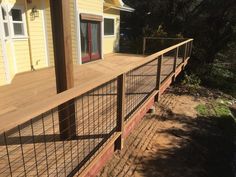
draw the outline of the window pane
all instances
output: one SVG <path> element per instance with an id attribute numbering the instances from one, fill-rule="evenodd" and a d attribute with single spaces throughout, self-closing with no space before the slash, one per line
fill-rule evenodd
<path id="1" fill-rule="evenodd" d="M 105 17 L 104 22 L 104 34 L 107 35 L 114 35 L 114 19 L 106 19 Z"/>
<path id="2" fill-rule="evenodd" d="M 99 25 L 101 24 L 97 23 L 91 23 L 91 41 L 92 39 L 91 44 L 91 54 L 94 55 L 99 55 L 100 51 L 99 53 L 100 49 L 100 32 Z"/>
<path id="3" fill-rule="evenodd" d="M 88 23 L 84 22 L 81 22 L 81 45 L 82 57 L 84 57 L 89 55 L 88 40 Z"/>
<path id="4" fill-rule="evenodd" d="M 8 23 L 4 22 L 4 25 L 5 37 L 9 36 Z"/>
<path id="5" fill-rule="evenodd" d="M 4 8 L 2 8 L 2 16 L 3 20 L 6 20 L 6 10 L 5 12 Z"/>
<path id="6" fill-rule="evenodd" d="M 21 10 L 17 9 L 13 9 L 11 10 L 13 21 L 22 21 L 22 15 Z"/>
<path id="7" fill-rule="evenodd" d="M 13 26 L 14 30 L 14 34 L 17 35 L 24 35 L 23 24 L 19 23 L 14 23 Z"/>

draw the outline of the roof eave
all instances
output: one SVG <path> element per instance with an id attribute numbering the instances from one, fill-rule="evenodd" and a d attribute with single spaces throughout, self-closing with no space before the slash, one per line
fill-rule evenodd
<path id="1" fill-rule="evenodd" d="M 116 6 L 112 4 L 106 3 L 104 3 L 104 5 L 110 8 L 122 11 L 130 12 L 134 12 L 136 10 L 132 8 L 127 6 L 127 5 L 124 4 L 123 6 Z"/>

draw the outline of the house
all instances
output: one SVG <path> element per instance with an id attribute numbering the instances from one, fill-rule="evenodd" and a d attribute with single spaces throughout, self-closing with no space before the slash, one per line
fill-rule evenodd
<path id="1" fill-rule="evenodd" d="M 20 73 L 52 66 L 54 65 L 54 58 L 51 21 L 50 6 L 49 0 L 1 0 L 0 3 L 0 30 L 1 34 L 0 53 L 0 85 L 9 84 L 17 73 Z M 119 39 L 120 17 L 120 11 L 132 12 L 134 10 L 123 3 L 122 0 L 68 0 L 70 7 L 70 19 L 72 39 L 72 52 L 74 64 L 82 64 L 91 61 L 104 58 L 105 54 L 111 53 L 119 51 Z"/>

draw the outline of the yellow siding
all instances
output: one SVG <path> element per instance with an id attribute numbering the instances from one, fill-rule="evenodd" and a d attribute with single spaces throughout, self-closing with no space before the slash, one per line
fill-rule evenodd
<path id="1" fill-rule="evenodd" d="M 76 18 L 75 5 L 74 0 L 69 0 L 70 6 L 70 15 L 71 19 L 70 17 L 71 27 L 72 43 L 72 57 L 75 64 L 79 63 L 78 62 L 77 47 L 77 42 L 76 27 Z"/>
<path id="2" fill-rule="evenodd" d="M 29 54 L 28 41 L 26 40 L 24 41 L 14 41 L 15 55 L 16 59 L 17 71 L 18 73 L 28 71 L 30 71 L 31 67 L 30 69 L 30 59 Z"/>
<path id="3" fill-rule="evenodd" d="M 104 13 L 104 18 L 114 18 L 115 20 L 115 35 L 113 36 L 104 36 L 103 49 L 104 54 L 113 53 L 113 52 L 117 52 L 119 51 L 119 47 L 120 31 L 120 11 L 118 10 L 106 10 Z"/>
<path id="4" fill-rule="evenodd" d="M 6 82 L 6 75 L 5 71 L 4 62 L 2 50 L 2 44 L 0 40 L 0 85 L 4 85 Z"/>
<path id="5" fill-rule="evenodd" d="M 28 16 L 29 29 L 28 32 L 31 43 L 32 59 L 33 65 L 35 69 L 43 68 L 48 66 L 48 63 L 46 49 L 45 43 L 46 45 L 44 22 L 43 9 L 43 1 L 45 0 L 38 0 L 36 1 L 32 1 L 32 3 L 31 4 L 27 4 L 28 8 L 27 13 L 23 14 Z M 28 38 L 23 38 L 19 39 L 12 39 L 12 41 L 6 41 L 6 52 L 9 65 L 10 76 L 13 80 L 15 74 L 18 73 L 22 72 L 29 71 L 31 70 L 30 63 L 30 56 Z M 20 6 L 24 8 L 25 10 L 25 0 L 6 0 L 3 2 L 11 4 L 15 6 Z M 31 12 L 33 7 L 37 9 L 39 17 L 32 17 Z M 45 4 L 46 3 L 50 0 L 46 0 Z M 51 23 L 49 20 L 49 24 Z M 27 18 L 24 19 L 27 20 Z"/>
<path id="6" fill-rule="evenodd" d="M 43 5 L 42 0 L 38 0 L 36 1 L 32 1 L 32 3 L 30 4 L 28 4 L 28 9 L 27 14 L 29 21 L 29 31 L 31 42 L 32 57 L 33 63 L 34 68 L 37 69 L 45 67 L 47 67 L 47 58 L 45 44 L 46 40 L 44 34 L 45 30 L 43 24 L 44 23 L 43 18 L 44 20 L 43 13 L 43 9 L 42 11 Z M 38 17 L 33 17 L 29 14 L 31 14 L 31 9 L 34 7 L 36 7 L 38 11 Z"/>
<path id="7" fill-rule="evenodd" d="M 15 65 L 13 56 L 14 54 L 11 43 L 8 39 L 8 41 L 6 41 L 6 53 L 9 66 L 10 78 L 13 78 L 15 74 Z"/>
<path id="8" fill-rule="evenodd" d="M 49 64 L 50 66 L 54 66 L 54 53 L 53 44 L 52 31 L 51 20 L 50 5 L 49 0 L 45 0 L 45 14 L 46 22 L 45 20 L 46 25 L 45 28 L 46 26 L 47 40 L 48 54 L 49 60 Z"/>
<path id="9" fill-rule="evenodd" d="M 82 13 L 93 13 L 102 14 L 103 12 L 103 0 L 78 0 L 78 4 L 79 12 Z"/>
<path id="10" fill-rule="evenodd" d="M 51 21 L 51 17 L 49 0 L 46 0 L 45 5 L 45 13 L 46 21 L 47 37 L 48 53 L 50 66 L 53 66 L 54 64 L 54 58 L 53 43 L 52 30 Z M 72 43 L 72 55 L 74 63 L 78 63 L 77 50 L 77 44 L 76 27 L 76 17 L 74 0 L 69 0 L 70 6 L 70 13 L 71 19 L 70 17 L 71 25 Z"/>

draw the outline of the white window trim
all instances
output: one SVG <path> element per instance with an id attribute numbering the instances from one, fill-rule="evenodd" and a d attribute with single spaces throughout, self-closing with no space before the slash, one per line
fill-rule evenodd
<path id="1" fill-rule="evenodd" d="M 108 16 L 104 16 L 104 21 L 103 19 L 104 23 L 103 25 L 104 31 L 104 38 L 109 38 L 117 36 L 116 35 L 116 18 L 114 17 Z M 110 19 L 114 20 L 114 34 L 112 35 L 105 35 L 105 19 Z"/>
<path id="2" fill-rule="evenodd" d="M 10 72 L 8 60 L 6 52 L 6 44 L 4 40 L 5 40 L 5 32 L 3 24 L 2 12 L 2 8 L 3 6 L 4 10 L 6 10 L 2 4 L 0 4 L 0 14 L 1 12 L 0 21 L 0 40 L 2 48 L 0 50 L 2 50 L 3 58 L 4 67 L 5 71 L 5 80 L 7 84 L 9 84 L 11 80 L 10 76 Z M 10 32 L 8 28 L 9 34 L 10 37 Z"/>
<path id="3" fill-rule="evenodd" d="M 16 35 L 14 34 L 14 30 L 13 23 L 19 23 L 17 22 L 13 22 L 13 20 L 11 10 L 9 11 L 10 17 L 9 15 L 10 22 L 10 26 L 12 34 L 11 35 L 12 39 L 17 40 L 28 40 L 28 34 L 26 24 L 26 16 L 24 7 L 19 5 L 15 5 L 12 7 L 8 9 L 16 9 L 21 10 L 22 14 L 22 22 L 18 22 L 22 24 L 23 24 L 24 35 Z"/>
<path id="4" fill-rule="evenodd" d="M 2 4 L 0 6 L 2 8 L 6 11 L 6 18 L 8 19 L 4 20 L 3 19 L 1 16 L 1 24 L 3 25 L 3 34 L 4 32 L 3 39 L 6 40 L 10 40 L 11 34 L 10 24 L 9 17 L 8 9 L 6 5 Z M 8 27 L 8 31 L 9 35 L 7 36 L 5 35 L 4 22 L 7 22 Z M 1 14 L 2 16 L 2 9 L 1 10 Z"/>

